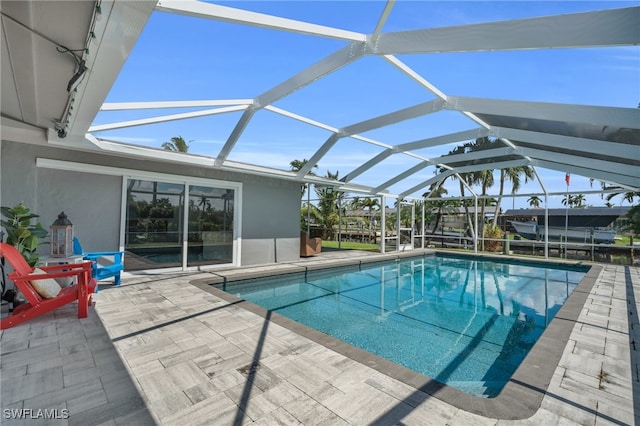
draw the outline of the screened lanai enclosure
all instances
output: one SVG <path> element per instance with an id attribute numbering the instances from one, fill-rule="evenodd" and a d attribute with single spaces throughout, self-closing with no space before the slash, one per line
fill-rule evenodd
<path id="1" fill-rule="evenodd" d="M 454 198 L 395 202 L 393 206 L 388 205 L 384 197 L 376 198 L 355 196 L 342 192 L 326 193 L 323 187 L 315 192 L 321 197 L 302 200 L 301 227 L 313 237 L 321 237 L 326 248 L 353 249 L 384 252 L 409 250 L 421 248 L 443 248 L 468 251 L 564 258 L 628 264 L 636 261 L 634 237 L 626 216 L 632 207 L 593 207 L 553 209 L 502 209 L 494 203 L 490 206 L 484 199 L 478 200 L 479 205 L 470 207 L 474 200 L 458 200 Z"/>
<path id="2" fill-rule="evenodd" d="M 631 206 L 640 200 L 640 6 L 635 2 L 439 2 L 435 1 L 291 2 L 215 2 L 190 0 L 100 1 L 2 1 L 2 115 L 3 141 L 33 143 L 80 152 L 93 153 L 139 162 L 152 161 L 153 180 L 131 174 L 122 177 L 123 193 L 130 191 L 121 207 L 120 246 L 144 258 L 144 247 L 153 238 L 184 267 L 205 262 L 234 262 L 243 237 L 240 195 L 237 176 L 272 179 L 300 186 L 300 228 L 329 241 L 371 243 L 383 252 L 441 245 L 469 250 L 522 251 L 533 254 L 565 253 L 571 244 L 593 246 L 594 229 L 581 242 L 568 238 L 572 208 Z M 566 208 L 565 234 L 554 242 L 552 230 L 541 222 L 534 238 L 526 239 L 501 219 L 505 210 L 520 208 Z M 631 250 L 633 241 L 621 222 L 609 223 Z M 267 225 L 255 227 L 256 240 L 274 240 Z M 179 136 L 182 148 L 162 149 L 163 143 Z M 209 169 L 217 173 L 215 182 L 200 182 Z M 187 172 L 192 179 L 178 185 L 172 178 Z M 62 162 L 54 164 L 58 170 L 78 169 Z M 171 168 L 171 179 L 163 181 L 164 164 Z M 260 223 L 260 206 L 251 211 Z M 207 239 L 219 243 L 213 252 Z M 172 219 L 152 216 L 170 214 Z"/>

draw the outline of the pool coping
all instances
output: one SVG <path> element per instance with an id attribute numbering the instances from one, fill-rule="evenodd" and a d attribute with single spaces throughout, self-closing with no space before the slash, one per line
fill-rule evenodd
<path id="1" fill-rule="evenodd" d="M 410 386 L 417 391 L 436 398 L 457 408 L 491 418 L 509 420 L 517 420 L 529 418 L 539 409 L 579 315 L 592 289 L 603 269 L 601 265 L 585 262 L 525 258 L 501 255 L 444 252 L 435 250 L 418 250 L 420 251 L 375 255 L 369 257 L 316 263 L 307 265 L 300 263 L 284 265 L 280 268 L 271 268 L 274 273 L 269 276 L 264 269 L 226 271 L 213 273 L 210 278 L 192 280 L 191 284 L 224 300 L 284 327 L 291 331 Z M 568 298 L 500 393 L 495 398 L 485 398 L 474 396 L 436 381 L 429 377 L 399 365 L 276 313 L 244 300 L 213 286 L 215 284 L 258 278 L 267 278 L 345 266 L 354 266 L 410 257 L 420 257 L 434 254 L 515 261 L 548 265 L 571 266 L 586 266 L 590 268 Z"/>

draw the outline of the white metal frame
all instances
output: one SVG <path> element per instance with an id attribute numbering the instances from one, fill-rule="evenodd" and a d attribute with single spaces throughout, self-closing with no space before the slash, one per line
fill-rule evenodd
<path id="1" fill-rule="evenodd" d="M 580 175 L 616 185 L 626 190 L 640 191 L 640 149 L 634 144 L 555 132 L 534 131 L 517 125 L 509 127 L 491 122 L 518 117 L 526 120 L 570 123 L 584 129 L 594 125 L 631 129 L 640 134 L 640 109 L 574 105 L 450 96 L 393 55 L 409 54 L 588 47 L 628 46 L 640 44 L 640 7 L 634 7 L 485 23 L 385 33 L 383 28 L 394 7 L 395 1 L 387 1 L 371 35 L 197 1 L 160 0 L 155 10 L 206 19 L 345 41 L 345 46 L 252 99 L 104 104 L 101 110 L 195 107 L 209 108 L 199 111 L 93 126 L 88 131 L 101 131 L 238 111 L 244 111 L 221 149 L 210 161 L 210 167 L 260 174 L 270 174 L 309 183 L 314 178 L 308 174 L 342 138 L 349 137 L 380 147 L 382 151 L 356 167 L 335 185 L 337 190 L 401 198 L 409 197 L 433 183 L 463 172 L 527 165 Z M 391 112 L 340 128 L 276 107 L 275 102 L 361 58 L 372 55 L 381 57 L 404 78 L 412 79 L 435 99 Z M 263 109 L 332 132 L 301 170 L 295 174 L 254 165 L 241 165 L 227 159 L 255 114 Z M 457 112 L 470 120 L 471 129 L 430 137 L 412 142 L 389 144 L 362 136 L 365 132 L 442 111 Z M 505 144 L 504 150 L 429 158 L 416 154 L 415 150 L 473 139 L 486 136 L 498 138 Z M 358 177 L 393 155 L 408 156 L 421 161 L 389 179 L 370 186 L 354 182 Z M 428 167 L 442 168 L 446 171 L 419 184 L 403 188 L 395 194 L 389 190 Z M 490 159 L 500 155 L 509 155 L 518 159 L 494 163 Z M 479 159 L 474 165 L 454 168 L 447 164 L 464 162 Z M 521 146 L 518 141 L 528 142 L 528 146 Z M 561 146 L 564 152 L 553 151 Z M 114 143 L 110 149 L 120 149 Z"/>

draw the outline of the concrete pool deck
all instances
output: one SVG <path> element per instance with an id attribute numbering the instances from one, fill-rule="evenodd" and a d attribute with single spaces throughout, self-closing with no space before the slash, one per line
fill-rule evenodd
<path id="1" fill-rule="evenodd" d="M 346 251 L 326 253 L 297 262 L 231 270 L 190 273 L 139 274 L 126 276 L 121 287 L 102 286 L 88 319 L 78 320 L 73 305 L 3 332 L 0 341 L 2 424 L 109 425 L 282 424 L 479 425 L 572 424 L 640 424 L 640 383 L 638 376 L 640 329 L 637 300 L 640 296 L 640 268 L 614 265 L 598 265 L 601 269 L 577 308 L 577 319 L 563 321 L 568 328 L 568 342 L 543 346 L 541 369 L 552 369 L 547 390 L 540 388 L 532 372 L 511 384 L 510 396 L 535 408 L 521 420 L 499 419 L 500 407 L 490 407 L 481 399 L 443 402 L 452 395 L 424 393 L 401 369 L 391 373 L 374 358 L 358 358 L 362 355 L 328 340 L 322 344 L 273 316 L 211 290 L 205 283 L 254 275 L 258 276 L 379 260 L 388 256 Z M 543 353 L 557 351 L 559 360 L 545 365 Z M 65 418 L 47 420 L 36 416 L 41 409 Z M 14 419 L 20 414 L 37 420 Z"/>

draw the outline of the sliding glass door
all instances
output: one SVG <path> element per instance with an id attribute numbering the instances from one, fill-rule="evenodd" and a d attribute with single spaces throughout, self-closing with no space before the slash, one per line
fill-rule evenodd
<path id="1" fill-rule="evenodd" d="M 182 259 L 184 188 L 183 184 L 153 181 L 130 179 L 127 186 L 127 211 L 125 241 L 125 248 L 127 252 L 125 259 L 127 270 L 138 270 L 182 266 Z"/>
<path id="2" fill-rule="evenodd" d="M 127 204 L 125 234 L 125 270 L 137 270 L 186 267 L 234 263 L 234 224 L 236 190 L 206 185 L 192 185 L 188 183 L 165 182 L 153 180 L 129 179 L 127 183 Z"/>
<path id="3" fill-rule="evenodd" d="M 188 248 L 187 266 L 195 266 L 220 263 L 231 263 L 233 258 L 234 200 L 234 190 L 201 186 L 189 186 L 189 195 Z"/>

